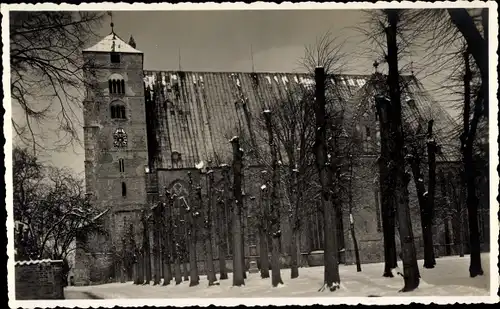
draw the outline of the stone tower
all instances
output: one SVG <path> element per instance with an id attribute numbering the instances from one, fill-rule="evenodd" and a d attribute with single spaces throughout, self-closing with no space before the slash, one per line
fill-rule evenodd
<path id="1" fill-rule="evenodd" d="M 77 284 L 106 280 L 114 274 L 113 267 L 117 267 L 113 252 L 119 252 L 125 231 L 132 223 L 137 229 L 141 209 L 145 208 L 146 198 L 145 174 L 148 160 L 145 101 L 143 75 L 143 53 L 126 43 L 113 32 L 96 44 L 82 52 L 88 68 L 85 75 L 87 83 L 84 106 L 85 179 L 87 193 L 95 206 L 103 210 L 109 210 L 106 214 L 106 226 L 110 233 L 105 237 L 95 237 L 83 241 L 77 239 L 77 247 L 87 247 L 87 252 L 76 250 L 74 278 Z"/>

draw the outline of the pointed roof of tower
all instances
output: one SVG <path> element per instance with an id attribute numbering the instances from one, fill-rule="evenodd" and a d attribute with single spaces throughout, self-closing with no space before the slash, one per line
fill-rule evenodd
<path id="1" fill-rule="evenodd" d="M 136 43 L 132 35 L 131 34 L 128 44 L 135 49 L 136 47 Z"/>
<path id="2" fill-rule="evenodd" d="M 109 52 L 130 53 L 143 53 L 136 49 L 124 41 L 120 38 L 113 32 L 105 37 L 99 42 L 91 47 L 84 50 L 84 52 Z"/>

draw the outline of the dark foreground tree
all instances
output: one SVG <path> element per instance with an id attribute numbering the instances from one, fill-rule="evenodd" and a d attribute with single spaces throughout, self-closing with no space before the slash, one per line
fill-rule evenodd
<path id="1" fill-rule="evenodd" d="M 281 278 L 280 265 L 280 243 L 281 233 L 279 221 L 280 221 L 279 210 L 280 205 L 279 196 L 280 196 L 279 189 L 279 185 L 280 179 L 278 161 L 277 148 L 273 131 L 272 115 L 270 110 L 266 110 L 262 113 L 265 121 L 268 137 L 268 144 L 270 149 L 271 159 L 271 195 L 269 203 L 270 205 L 270 212 L 269 221 L 271 230 L 270 231 L 272 239 L 271 265 L 272 273 L 272 286 L 275 287 L 284 283 Z"/>
<path id="2" fill-rule="evenodd" d="M 452 68 L 444 68 L 454 72 L 459 72 L 456 66 L 457 60 L 465 59 L 465 72 L 463 76 L 463 84 L 459 85 L 464 89 L 463 114 L 463 129 L 460 136 L 462 159 L 465 178 L 467 211 L 469 224 L 470 262 L 469 272 L 471 277 L 483 274 L 480 256 L 480 239 L 478 221 L 478 206 L 476 168 L 474 162 L 475 144 L 478 128 L 482 120 L 488 121 L 489 99 L 489 8 L 472 9 L 468 8 L 451 8 L 449 9 L 415 10 L 411 22 L 415 25 L 416 33 L 422 32 L 429 45 L 428 52 L 443 58 L 448 50 L 456 50 L 456 46 L 465 43 L 466 47 L 463 55 L 451 54 L 456 59 L 450 59 L 445 63 L 452 63 Z M 473 90 L 470 86 L 472 76 L 470 69 L 474 65 L 478 72 L 478 87 Z M 443 66 L 437 66 L 436 69 L 443 71 Z M 462 67 L 463 62 L 459 62 Z M 452 92 L 456 89 L 452 87 Z"/>
<path id="3" fill-rule="evenodd" d="M 340 279 L 337 254 L 338 252 L 337 243 L 336 218 L 336 212 L 333 208 L 333 204 L 331 198 L 330 188 L 332 188 L 332 176 L 327 164 L 327 143 L 326 132 L 327 128 L 326 117 L 325 78 L 325 72 L 323 67 L 316 67 L 315 72 L 316 91 L 315 93 L 316 103 L 315 101 L 316 131 L 314 149 L 319 178 L 321 186 L 321 202 L 323 210 L 324 222 L 324 244 L 325 248 L 324 253 L 324 284 L 320 291 L 327 287 L 331 292 L 337 290 L 340 286 Z"/>
<path id="4" fill-rule="evenodd" d="M 192 176 L 190 172 L 188 172 L 190 191 L 192 195 L 194 192 L 194 198 L 190 200 L 189 204 L 185 199 L 182 199 L 185 207 L 187 217 L 188 225 L 188 242 L 189 252 L 190 278 L 190 282 L 189 286 L 195 286 L 199 284 L 199 278 L 197 264 L 197 255 L 196 251 L 197 237 L 198 220 L 199 216 L 198 207 L 199 203 L 201 203 L 201 187 L 199 186 L 195 187 L 193 192 L 192 180 Z"/>
<path id="5" fill-rule="evenodd" d="M 259 233 L 260 262 L 260 273 L 262 279 L 269 278 L 269 273 L 268 234 L 268 225 L 267 218 L 269 217 L 268 213 L 269 193 L 267 177 L 267 171 L 262 171 L 263 177 L 263 184 L 260 189 L 261 189 L 260 196 L 260 208 L 258 214 L 259 223 L 258 221 L 257 226 Z"/>
<path id="6" fill-rule="evenodd" d="M 213 193 L 214 179 L 213 170 L 209 170 L 207 173 L 208 181 L 207 190 L 208 196 L 208 200 L 206 205 L 206 209 L 205 226 L 205 239 L 206 253 L 207 273 L 207 277 L 209 282 L 209 286 L 215 285 L 219 285 L 215 273 L 213 257 L 212 236 L 212 212 L 214 201 Z"/>
<path id="7" fill-rule="evenodd" d="M 150 215 L 145 212 L 147 211 L 143 210 L 141 211 L 142 233 L 143 238 L 142 240 L 142 244 L 144 264 L 144 269 L 145 279 L 144 284 L 150 284 L 152 278 L 151 265 L 150 233 L 149 227 Z"/>
<path id="8" fill-rule="evenodd" d="M 230 183 L 229 166 L 226 164 L 222 166 L 222 180 L 223 186 L 222 191 L 222 195 L 218 203 L 219 207 L 218 216 L 217 232 L 218 238 L 218 245 L 219 249 L 218 253 L 219 257 L 219 262 L 220 274 L 219 279 L 222 280 L 228 279 L 228 276 L 226 266 L 226 260 L 227 236 L 227 232 L 228 226 L 224 226 L 225 224 L 223 218 L 225 218 L 226 210 L 230 208 Z"/>
<path id="9" fill-rule="evenodd" d="M 244 269 L 244 265 L 242 265 L 242 244 L 243 238 L 241 232 L 241 209 L 243 201 L 242 190 L 242 167 L 243 153 L 240 147 L 239 137 L 235 136 L 231 140 L 233 152 L 233 190 L 234 202 L 232 214 L 233 253 L 233 286 L 241 286 L 245 284 L 243 275 Z"/>
<path id="10" fill-rule="evenodd" d="M 162 229 L 161 233 L 162 243 L 162 251 L 163 273 L 163 286 L 169 285 L 173 277 L 172 274 L 171 262 L 172 258 L 172 252 L 171 239 L 173 231 L 172 224 L 171 216 L 171 212 L 173 207 L 173 199 L 171 194 L 165 187 L 165 201 L 162 207 L 161 213 L 162 223 Z"/>
<path id="11" fill-rule="evenodd" d="M 394 193 L 393 197 L 396 206 L 399 225 L 399 232 L 401 240 L 403 266 L 404 270 L 404 286 L 402 292 L 412 291 L 418 287 L 420 278 L 417 261 L 409 207 L 409 200 L 408 185 L 410 178 L 408 174 L 405 170 L 404 147 L 404 139 L 402 127 L 401 106 L 401 96 L 400 81 L 398 65 L 398 46 L 397 42 L 398 26 L 400 15 L 400 10 L 394 9 L 383 10 L 387 18 L 388 25 L 385 29 L 387 40 L 387 61 L 389 69 L 387 82 L 388 84 L 390 101 L 385 101 L 390 125 L 389 151 L 391 168 L 392 182 Z"/>
<path id="12" fill-rule="evenodd" d="M 424 268 L 434 268 L 436 263 L 434 254 L 433 237 L 432 233 L 433 214 L 435 190 L 435 179 L 436 175 L 435 170 L 435 160 L 436 144 L 432 134 L 432 128 L 433 120 L 428 122 L 428 129 L 426 147 L 423 141 L 426 136 L 423 132 L 421 125 L 418 125 L 416 131 L 412 132 L 408 125 L 404 129 L 408 134 L 405 138 L 406 148 L 408 149 L 407 160 L 411 169 L 416 189 L 417 197 L 420 209 L 421 222 L 424 245 Z M 425 148 L 427 148 L 427 158 L 429 169 L 428 191 L 426 192 L 424 181 L 424 176 L 421 170 L 425 154 Z"/>

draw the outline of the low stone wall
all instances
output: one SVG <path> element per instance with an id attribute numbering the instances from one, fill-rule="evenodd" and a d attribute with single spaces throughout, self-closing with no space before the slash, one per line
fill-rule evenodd
<path id="1" fill-rule="evenodd" d="M 63 261 L 43 260 L 36 261 L 19 261 L 15 263 L 15 292 L 17 300 L 57 299 L 64 299 L 63 284 Z"/>

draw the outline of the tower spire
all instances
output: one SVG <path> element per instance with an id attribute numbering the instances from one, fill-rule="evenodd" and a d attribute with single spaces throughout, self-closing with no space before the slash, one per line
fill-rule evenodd
<path id="1" fill-rule="evenodd" d="M 132 35 L 131 34 L 129 41 L 129 43 L 128 43 L 131 47 L 136 48 L 136 43 Z"/>
<path id="2" fill-rule="evenodd" d="M 113 34 L 113 38 L 116 38 L 116 33 L 115 35 L 114 29 L 113 16 L 111 11 L 109 11 L 106 13 L 110 16 L 111 20 L 110 24 L 111 30 L 111 34 Z"/>

